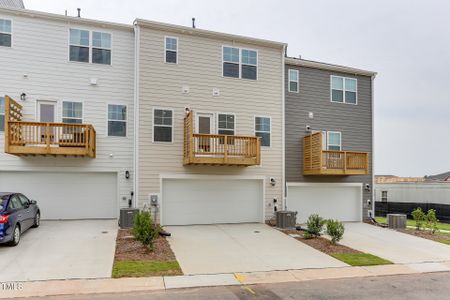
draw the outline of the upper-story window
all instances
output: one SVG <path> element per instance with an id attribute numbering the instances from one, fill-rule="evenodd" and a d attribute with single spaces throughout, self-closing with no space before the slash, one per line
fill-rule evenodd
<path id="1" fill-rule="evenodd" d="M 257 66 L 258 64 L 257 51 L 253 50 L 224 46 L 223 49 L 223 77 L 230 77 L 257 80 Z"/>
<path id="2" fill-rule="evenodd" d="M 107 33 L 99 32 L 91 32 L 87 30 L 74 29 L 70 29 L 70 44 L 69 57 L 70 61 L 84 62 L 89 63 L 104 64 L 111 65 L 111 34 Z"/>
<path id="3" fill-rule="evenodd" d="M 357 80 L 353 78 L 342 77 L 338 76 L 331 76 L 331 101 L 334 102 L 353 104 L 357 104 Z"/>
<path id="4" fill-rule="evenodd" d="M 92 63 L 103 64 L 111 65 L 111 34 L 107 33 L 93 31 L 92 34 Z"/>
<path id="5" fill-rule="evenodd" d="M 173 141 L 173 111 L 170 109 L 154 109 L 153 114 L 153 141 L 156 142 L 169 142 L 169 143 Z"/>
<path id="6" fill-rule="evenodd" d="M 5 119 L 5 101 L 4 97 L 0 97 L 0 131 L 4 131 Z"/>
<path id="7" fill-rule="evenodd" d="M 178 38 L 172 37 L 165 37 L 165 62 L 168 63 L 174 63 L 176 64 L 178 60 L 177 61 L 178 47 Z"/>
<path id="8" fill-rule="evenodd" d="M 75 102 L 63 101 L 63 103 L 62 122 L 65 123 L 79 124 L 83 123 L 83 119 L 82 104 L 81 102 Z"/>
<path id="9" fill-rule="evenodd" d="M 328 131 L 327 134 L 327 150 L 336 151 L 341 151 L 342 147 L 342 145 L 341 132 Z"/>
<path id="10" fill-rule="evenodd" d="M 108 107 L 108 136 L 125 137 L 127 130 L 127 106 L 123 105 L 109 104 Z"/>
<path id="11" fill-rule="evenodd" d="M 271 144 L 271 121 L 270 117 L 255 117 L 255 135 L 259 137 L 261 137 L 261 146 L 265 146 L 269 147 Z"/>
<path id="12" fill-rule="evenodd" d="M 299 70 L 289 69 L 288 78 L 289 86 L 288 88 L 289 92 L 299 92 Z"/>
<path id="13" fill-rule="evenodd" d="M 0 46 L 9 47 L 11 47 L 12 41 L 12 29 L 11 20 L 1 19 L 0 20 Z"/>
<path id="14" fill-rule="evenodd" d="M 218 114 L 218 134 L 233 135 L 235 134 L 235 115 L 233 114 Z"/>

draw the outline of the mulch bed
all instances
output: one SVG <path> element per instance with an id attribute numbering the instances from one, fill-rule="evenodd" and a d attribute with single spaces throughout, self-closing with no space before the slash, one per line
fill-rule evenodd
<path id="1" fill-rule="evenodd" d="M 154 242 L 154 251 L 151 251 L 140 242 L 134 239 L 134 237 L 131 232 L 131 229 L 119 229 L 116 241 L 115 261 L 144 261 L 142 260 L 151 261 L 172 261 L 176 260 L 175 256 L 167 240 L 163 237 L 158 237 Z"/>
<path id="2" fill-rule="evenodd" d="M 329 240 L 322 237 L 318 237 L 309 239 L 303 237 L 305 231 L 299 230 L 282 230 L 286 234 L 297 234 L 301 237 L 294 237 L 299 241 L 304 243 L 315 249 L 327 254 L 344 253 L 363 253 L 359 251 L 339 244 L 334 245 Z"/>
<path id="3" fill-rule="evenodd" d="M 443 240 L 450 241 L 450 237 L 449 235 L 441 234 L 437 232 L 433 234 L 428 230 L 426 230 L 406 229 L 402 229 L 397 231 L 423 238 L 435 241 L 439 241 L 438 242 Z"/>

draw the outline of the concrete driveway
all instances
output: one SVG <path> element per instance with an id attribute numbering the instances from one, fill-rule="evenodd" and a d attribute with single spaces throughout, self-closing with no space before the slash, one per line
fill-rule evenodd
<path id="1" fill-rule="evenodd" d="M 249 272 L 313 268 L 336 267 L 346 266 L 347 265 L 302 243 L 264 224 L 227 224 L 224 225 L 169 226 L 165 229 L 173 235 L 168 240 L 184 273 L 188 275 L 195 274 L 210 274 L 240 272 Z"/>
<path id="2" fill-rule="evenodd" d="M 20 244 L 16 247 L 0 246 L 0 282 L 12 281 L 82 278 L 103 278 L 111 276 L 112 267 L 115 249 L 115 241 L 117 233 L 117 220 L 78 220 L 76 221 L 42 221 L 40 228 L 30 229 L 23 234 Z"/>
<path id="3" fill-rule="evenodd" d="M 402 233 L 392 230 L 378 227 L 363 223 L 345 223 L 344 239 L 339 243 L 364 252 L 370 253 L 389 260 L 395 263 L 414 263 L 431 262 L 450 261 L 450 246 L 429 240 Z"/>

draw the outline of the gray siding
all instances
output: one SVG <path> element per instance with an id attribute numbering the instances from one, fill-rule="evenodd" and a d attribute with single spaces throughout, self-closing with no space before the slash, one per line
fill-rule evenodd
<path id="1" fill-rule="evenodd" d="M 340 182 L 345 183 L 354 182 L 372 185 L 372 96 L 372 84 L 371 77 L 365 76 L 355 76 L 348 74 L 291 65 L 286 65 L 286 95 L 285 100 L 286 112 L 285 118 L 286 152 L 285 156 L 286 168 L 286 182 Z M 303 138 L 306 134 L 306 125 L 310 125 L 313 130 L 342 131 L 342 150 L 369 152 L 369 166 L 370 174 L 366 176 L 303 176 Z M 330 75 L 344 76 L 358 79 L 357 105 L 330 102 Z M 299 93 L 288 92 L 288 75 L 289 69 L 299 70 Z M 363 216 L 367 217 L 367 199 L 372 199 L 372 192 L 363 191 Z M 308 117 L 309 111 L 314 113 L 313 120 Z"/>

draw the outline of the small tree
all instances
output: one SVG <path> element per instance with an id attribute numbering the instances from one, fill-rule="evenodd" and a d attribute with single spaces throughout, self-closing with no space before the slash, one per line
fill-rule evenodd
<path id="1" fill-rule="evenodd" d="M 422 227 L 423 229 L 423 225 L 426 220 L 426 216 L 425 214 L 420 207 L 419 207 L 415 209 L 411 214 L 415 222 L 416 230 L 421 230 Z"/>
<path id="2" fill-rule="evenodd" d="M 153 250 L 153 241 L 159 234 L 158 228 L 154 225 L 149 211 L 140 211 L 135 217 L 132 232 L 136 239 L 141 242 L 151 250 Z"/>
<path id="3" fill-rule="evenodd" d="M 429 209 L 426 215 L 427 227 L 428 228 L 430 229 L 433 234 L 438 230 L 437 224 L 439 221 L 436 216 L 436 210 L 432 209 Z"/>
<path id="4" fill-rule="evenodd" d="M 325 223 L 327 224 L 326 231 L 326 232 L 331 238 L 331 244 L 335 244 L 340 241 L 343 237 L 345 229 L 343 223 L 337 220 L 329 220 Z"/>
<path id="5" fill-rule="evenodd" d="M 323 227 L 326 221 L 317 214 L 313 214 L 311 215 L 310 215 L 307 221 L 307 231 L 311 237 L 315 237 L 319 236 L 323 229 Z"/>

